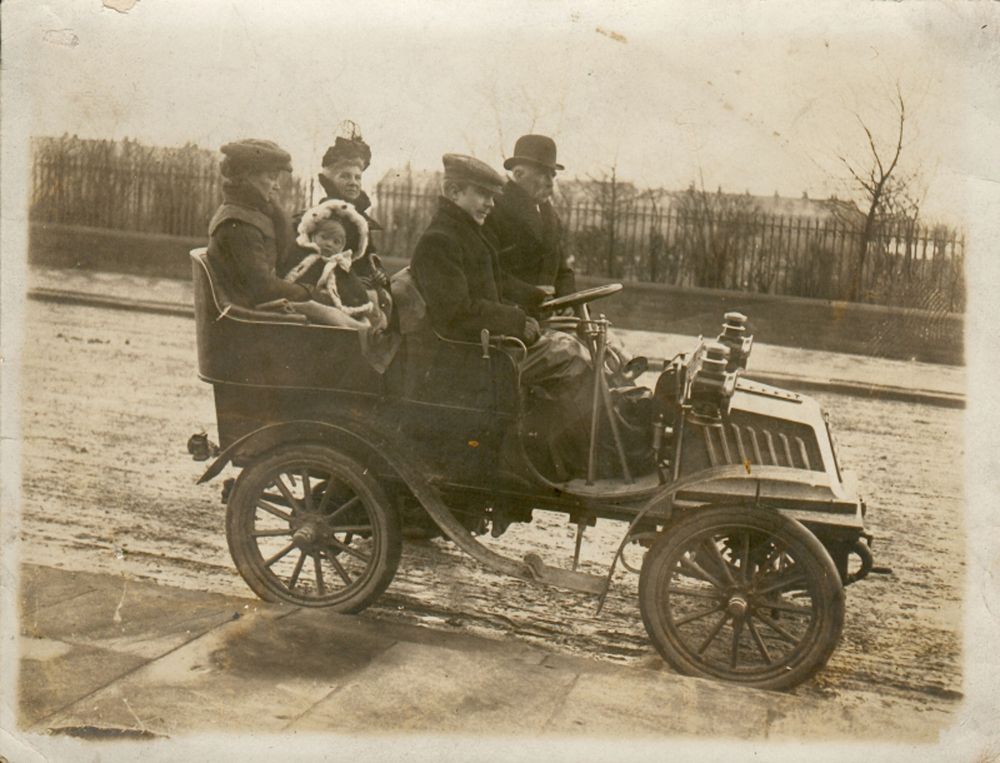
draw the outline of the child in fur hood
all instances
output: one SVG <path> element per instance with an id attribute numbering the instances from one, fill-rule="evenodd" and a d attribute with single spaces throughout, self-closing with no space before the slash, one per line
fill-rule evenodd
<path id="1" fill-rule="evenodd" d="M 340 311 L 349 319 L 347 326 L 381 332 L 388 326 L 391 298 L 385 285 L 388 279 L 375 254 L 368 250 L 368 223 L 350 202 L 332 199 L 306 210 L 298 225 L 296 242 L 302 259 L 284 276 L 286 281 L 315 285 L 320 289 L 333 307 Z"/>

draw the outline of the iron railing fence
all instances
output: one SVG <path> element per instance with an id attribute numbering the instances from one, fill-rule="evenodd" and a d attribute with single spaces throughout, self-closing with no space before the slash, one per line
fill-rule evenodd
<path id="1" fill-rule="evenodd" d="M 851 220 L 774 215 L 746 210 L 690 211 L 673 206 L 658 208 L 648 204 L 624 204 L 613 212 L 604 204 L 589 201 L 563 202 L 556 205 L 564 228 L 565 241 L 577 272 L 609 278 L 835 300 L 849 300 L 852 277 L 864 242 L 863 219 Z M 949 312 L 963 312 L 965 303 L 964 263 L 965 241 L 961 231 L 947 226 L 923 226 L 910 221 L 880 221 L 865 248 L 859 301 Z M 386 229 L 378 236 L 381 251 L 407 258 L 434 212 L 438 195 L 424 187 L 385 183 L 376 188 L 374 214 Z"/>
<path id="2" fill-rule="evenodd" d="M 75 136 L 33 138 L 32 143 L 33 158 L 30 216 L 33 221 L 195 237 L 207 235 L 207 226 L 222 197 L 219 154 L 190 144 L 180 148 L 150 147 L 131 140 L 116 141 L 81 139 Z M 303 208 L 309 200 L 309 190 L 302 181 L 291 177 L 284 186 L 281 202 L 289 212 Z"/>
<path id="3" fill-rule="evenodd" d="M 953 227 L 919 225 L 911 221 L 880 221 L 866 244 L 862 219 L 833 216 L 812 218 L 766 214 L 744 204 L 719 209 L 710 204 L 655 203 L 630 197 L 612 205 L 600 200 L 571 200 L 561 197 L 556 205 L 564 226 L 565 243 L 580 273 L 610 278 L 824 299 L 849 299 L 856 268 L 863 263 L 857 298 L 861 302 L 928 309 L 938 312 L 962 312 L 965 306 L 964 235 Z M 67 136 L 33 138 L 33 178 L 30 214 L 33 221 L 195 237 L 206 236 L 207 225 L 222 197 L 218 154 L 190 144 L 180 148 L 149 147 L 134 141 L 91 140 Z M 373 214 L 385 228 L 377 236 L 378 249 L 385 254 L 408 258 L 435 211 L 438 193 L 431 186 L 397 181 L 376 186 Z M 292 177 L 285 186 L 281 203 L 290 214 L 305 207 L 314 193 L 310 183 Z"/>

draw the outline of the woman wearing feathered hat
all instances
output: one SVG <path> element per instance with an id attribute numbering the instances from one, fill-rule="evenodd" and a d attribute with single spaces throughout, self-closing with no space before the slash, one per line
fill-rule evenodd
<path id="1" fill-rule="evenodd" d="M 371 206 L 371 200 L 361 187 L 362 174 L 370 165 L 372 153 L 370 147 L 364 141 L 353 123 L 350 123 L 350 137 L 336 137 L 334 144 L 327 149 L 322 160 L 322 169 L 317 179 L 326 193 L 320 204 L 332 201 L 347 202 L 363 218 L 369 232 L 365 247 L 361 250 L 354 247 L 356 258 L 352 271 L 370 290 L 374 290 L 379 301 L 379 307 L 384 314 L 391 316 L 391 300 L 389 296 L 389 276 L 375 252 L 370 232 L 382 228 L 367 212 Z M 310 253 L 301 247 L 290 252 L 284 268 L 289 270 Z M 307 213 L 302 213 L 295 221 L 295 225 Z"/>

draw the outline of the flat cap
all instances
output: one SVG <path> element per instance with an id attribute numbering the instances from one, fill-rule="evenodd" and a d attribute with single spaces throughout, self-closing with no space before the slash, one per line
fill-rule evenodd
<path id="1" fill-rule="evenodd" d="M 487 164 L 471 156 L 451 153 L 443 155 L 444 175 L 445 180 L 449 180 L 472 184 L 494 194 L 498 194 L 502 192 L 504 180 L 500 174 Z"/>
<path id="2" fill-rule="evenodd" d="M 220 148 L 225 157 L 222 164 L 222 173 L 227 177 L 233 177 L 241 174 L 284 170 L 292 172 L 291 155 L 272 141 L 257 139 L 245 139 L 225 144 Z"/>

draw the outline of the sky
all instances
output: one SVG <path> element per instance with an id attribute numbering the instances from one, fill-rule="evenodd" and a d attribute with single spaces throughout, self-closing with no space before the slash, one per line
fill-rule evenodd
<path id="1" fill-rule="evenodd" d="M 853 188 L 840 156 L 863 168 L 869 160 L 862 120 L 885 152 L 893 147 L 896 114 L 893 100 L 897 83 L 906 103 L 907 119 L 901 171 L 918 173 L 926 214 L 960 222 L 964 209 L 964 181 L 970 173 L 1000 178 L 1000 148 L 969 138 L 999 133 L 1000 89 L 989 84 L 997 63 L 997 15 L 984 3 L 746 3 L 678 4 L 663 2 L 408 2 L 141 0 L 126 14 L 102 6 L 100 0 L 4 1 L 3 72 L 8 100 L 13 90 L 29 134 L 136 139 L 158 145 L 198 144 L 209 149 L 239 137 L 271 138 L 290 150 L 298 174 L 311 175 L 343 119 L 355 120 L 375 152 L 368 185 L 393 168 L 437 169 L 444 151 L 471 153 L 498 167 L 520 133 L 535 131 L 554 136 L 567 176 L 599 177 L 611 171 L 642 188 L 684 188 L 690 183 L 758 194 L 852 197 Z"/>
<path id="2" fill-rule="evenodd" d="M 826 4 L 819 6 L 714 3 L 709 10 L 666 4 L 509 3 L 462 6 L 453 3 L 351 4 L 140 0 L 128 14 L 80 1 L 13 5 L 20 23 L 10 35 L 4 23 L 5 72 L 23 82 L 31 134 L 75 133 L 85 137 L 132 138 L 166 146 L 192 141 L 212 149 L 231 139 L 250 136 L 272 138 L 292 152 L 298 173 L 310 175 L 343 119 L 357 121 L 375 153 L 368 183 L 404 164 L 435 170 L 444 151 L 467 152 L 498 166 L 524 131 L 546 132 L 557 139 L 568 176 L 599 177 L 611 170 L 642 187 L 682 188 L 691 183 L 762 194 L 850 196 L 852 189 L 841 155 L 863 168 L 868 161 L 866 140 L 858 118 L 871 127 L 880 147 L 891 150 L 895 126 L 894 92 L 897 82 L 909 109 L 902 170 L 919 173 L 928 212 L 960 217 L 962 175 L 982 165 L 984 156 L 971 157 L 965 133 L 996 132 L 998 88 L 985 87 L 976 70 L 987 65 L 992 30 L 982 10 L 972 5 Z M 982 35 L 983 58 L 973 43 Z M 995 148 L 988 164 L 1000 166 Z"/>

